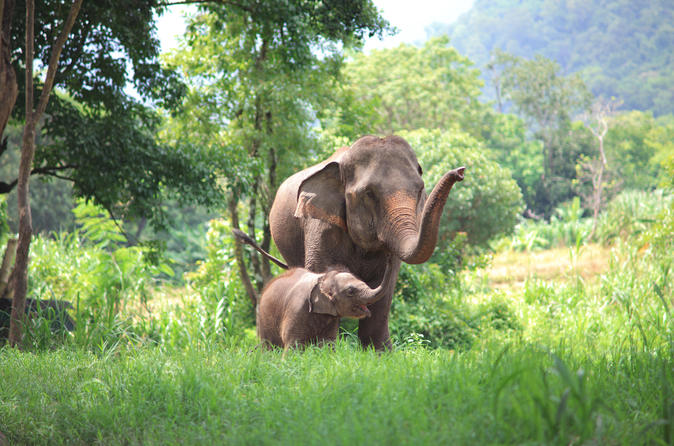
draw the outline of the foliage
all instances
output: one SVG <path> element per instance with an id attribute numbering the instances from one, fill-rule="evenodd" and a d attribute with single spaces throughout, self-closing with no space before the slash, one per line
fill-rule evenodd
<path id="1" fill-rule="evenodd" d="M 590 95 L 579 76 L 563 76 L 557 63 L 538 55 L 531 59 L 520 58 L 500 51 L 495 53 L 495 59 L 490 65 L 499 81 L 503 99 L 511 102 L 515 111 L 526 120 L 535 138 L 542 142 L 542 173 L 539 180 L 536 184 L 533 210 L 537 213 L 549 216 L 552 210 L 560 203 L 571 199 L 574 194 L 572 183 L 576 176 L 576 165 L 579 157 L 590 154 L 595 148 L 590 131 L 580 124 L 571 122 L 574 114 L 585 109 L 590 103 Z"/>
<path id="2" fill-rule="evenodd" d="M 522 119 L 512 114 L 493 113 L 491 117 L 490 130 L 484 145 L 493 151 L 496 161 L 502 166 L 509 170 L 521 191 L 525 205 L 530 210 L 537 209 L 536 196 L 543 173 L 543 152 L 542 141 L 535 139 L 527 138 L 527 130 Z"/>
<path id="3" fill-rule="evenodd" d="M 429 264 L 421 268 L 403 264 L 397 284 L 391 310 L 390 329 L 392 338 L 400 345 L 414 345 L 432 348 L 443 348 L 468 350 L 484 332 L 491 329 L 500 331 L 521 329 L 520 325 L 510 307 L 503 301 L 496 301 L 474 306 L 461 301 L 464 285 L 461 281 L 458 271 L 448 271 L 436 264 Z"/>
<path id="4" fill-rule="evenodd" d="M 629 190 L 623 192 L 614 198 L 608 205 L 605 211 L 600 216 L 597 229 L 597 237 L 604 242 L 620 238 L 632 237 L 643 233 L 648 230 L 659 215 L 666 211 L 674 202 L 674 195 L 669 190 L 658 190 L 651 192 Z"/>
<path id="5" fill-rule="evenodd" d="M 521 194 L 509 171 L 501 167 L 487 156 L 487 152 L 480 143 L 469 135 L 459 131 L 422 130 L 400 133 L 410 144 L 417 154 L 421 165 L 425 169 L 424 176 L 428 194 L 444 173 L 453 168 L 467 166 L 465 180 L 455 185 L 444 208 L 436 253 L 448 252 L 450 244 L 458 232 L 465 232 L 469 243 L 475 245 L 484 245 L 491 239 L 498 235 L 510 232 L 516 223 L 516 218 L 522 207 Z"/>
<path id="6" fill-rule="evenodd" d="M 27 297 L 37 299 L 56 299 L 70 301 L 76 309 L 76 343 L 92 348 L 115 340 L 115 333 L 123 333 L 131 324 L 127 316 L 123 316 L 128 308 L 143 304 L 148 301 L 160 275 L 170 275 L 174 274 L 169 265 L 159 260 L 150 247 L 142 246 L 127 247 L 123 245 L 125 239 L 116 223 L 108 218 L 103 210 L 82 200 L 74 211 L 79 228 L 76 232 L 58 234 L 54 240 L 37 236 L 32 245 L 31 278 Z M 35 339 L 31 342 L 43 343 L 45 339 Z"/>
<path id="7" fill-rule="evenodd" d="M 9 234 L 9 230 L 7 208 L 6 196 L 0 196 L 0 243 L 4 244 L 5 241 Z"/>
<path id="8" fill-rule="evenodd" d="M 516 251 L 531 251 L 562 246 L 575 247 L 587 243 L 592 229 L 592 219 L 584 217 L 579 198 L 577 197 L 557 208 L 549 221 L 528 219 L 522 219 L 515 228 L 512 235 L 491 244 L 497 249 L 512 249 Z M 667 190 L 657 190 L 652 192 L 636 191 L 623 191 L 609 202 L 604 212 L 600 213 L 594 239 L 605 244 L 610 244 L 623 239 L 633 239 L 651 230 L 656 219 L 663 215 L 674 201 L 674 196 Z"/>
<path id="9" fill-rule="evenodd" d="M 574 199 L 557 208 L 549 221 L 528 219 L 522 219 L 515 228 L 513 235 L 494 244 L 498 247 L 506 247 L 518 251 L 529 251 L 552 248 L 560 246 L 578 246 L 588 241 L 592 227 L 592 221 L 588 218 L 583 218 L 583 211 L 581 207 L 579 198 L 575 197 Z"/>
<path id="10" fill-rule="evenodd" d="M 352 141 L 365 134 L 391 134 L 423 128 L 448 130 L 458 128 L 477 137 L 483 129 L 483 117 L 487 109 L 479 100 L 481 82 L 478 78 L 479 72 L 472 67 L 472 63 L 450 46 L 447 38 L 436 38 L 428 41 L 421 47 L 404 44 L 394 48 L 354 54 L 342 70 L 345 84 L 338 91 L 336 108 L 323 110 L 319 115 L 323 126 L 330 135 L 345 137 Z"/>
<path id="11" fill-rule="evenodd" d="M 489 63 L 491 51 L 498 48 L 519 56 L 530 58 L 539 53 L 558 62 L 566 73 L 579 73 L 595 95 L 607 98 L 615 97 L 623 100 L 626 109 L 651 110 L 657 115 L 673 113 L 674 96 L 670 86 L 674 83 L 674 63 L 669 56 L 674 48 L 674 41 L 671 24 L 674 20 L 671 4 L 665 0 L 652 1 L 642 0 L 595 0 L 588 2 L 559 2 L 539 0 L 529 0 L 517 2 L 477 0 L 469 11 L 451 25 L 437 24 L 431 28 L 430 35 L 447 34 L 457 49 L 483 67 Z"/>
<path id="12" fill-rule="evenodd" d="M 172 118 L 165 128 L 164 139 L 176 145 L 204 149 L 213 161 L 209 167 L 221 177 L 228 194 L 229 217 L 233 225 L 238 226 L 238 202 L 247 204 L 247 232 L 254 234 L 262 227 L 261 246 L 268 250 L 272 241 L 268 221 L 268 212 L 279 181 L 313 160 L 320 149 L 310 124 L 316 120 L 315 110 L 324 107 L 342 60 L 342 49 L 359 45 L 365 35 L 381 35 L 388 27 L 370 0 L 343 1 L 338 7 L 329 7 L 318 1 L 291 1 L 280 7 L 277 1 L 247 1 L 233 3 L 212 3 L 202 5 L 199 13 L 190 19 L 185 38 L 179 50 L 169 57 L 169 63 L 184 71 L 190 90 L 183 104 L 183 113 Z M 269 261 L 252 262 L 258 291 L 270 274 Z"/>
<path id="13" fill-rule="evenodd" d="M 674 153 L 674 119 L 670 116 L 665 116 L 655 120 L 651 114 L 637 111 L 632 111 L 615 116 L 610 122 L 611 127 L 606 136 L 605 142 L 608 152 L 606 157 L 610 167 L 614 169 L 624 189 L 651 189 L 656 187 L 663 173 L 660 166 L 659 161 L 665 158 L 667 153 Z"/>
<path id="14" fill-rule="evenodd" d="M 94 200 L 119 217 L 144 216 L 160 226 L 163 222 L 160 204 L 165 196 L 210 205 L 214 204 L 217 185 L 203 153 L 198 150 L 185 151 L 180 147 L 168 147 L 156 142 L 155 137 L 160 117 L 139 99 L 173 109 L 178 105 L 185 92 L 185 87 L 176 72 L 159 64 L 159 42 L 155 35 L 154 21 L 161 8 L 157 1 L 139 3 L 134 1 L 106 2 L 86 2 L 80 12 L 61 56 L 61 65 L 56 76 L 55 89 L 46 111 L 48 117 L 41 128 L 34 164 L 34 173 L 70 180 L 74 183 L 74 192 L 79 196 Z M 34 28 L 38 30 L 35 41 L 36 58 L 42 66 L 47 66 L 51 45 L 68 8 L 58 2 L 38 2 Z M 14 3 L 11 43 L 12 55 L 11 61 L 19 82 L 19 95 L 12 113 L 17 123 L 24 117 L 23 78 L 24 1 Z M 4 194 L 13 188 L 13 172 L 1 186 Z M 18 151 L 19 141 L 10 141 L 6 154 Z M 125 90 L 131 83 L 136 92 L 132 95 Z"/>
<path id="15" fill-rule="evenodd" d="M 78 166 L 69 177 L 74 183 L 74 191 L 79 196 L 92 198 L 118 218 L 149 217 L 150 221 L 160 226 L 165 223 L 162 204 L 168 200 L 212 206 L 219 202 L 220 192 L 212 166 L 213 162 L 208 153 L 196 147 L 188 147 L 158 143 L 156 137 L 161 122 L 158 113 L 127 101 L 123 108 L 130 114 L 110 114 L 86 110 L 78 111 L 62 101 L 63 113 L 72 115 L 72 119 L 61 121 L 50 121 L 47 125 L 47 131 L 58 136 L 51 142 L 44 144 L 44 150 L 36 155 L 35 164 L 39 166 L 61 164 Z M 93 151 L 92 147 L 108 149 Z"/>

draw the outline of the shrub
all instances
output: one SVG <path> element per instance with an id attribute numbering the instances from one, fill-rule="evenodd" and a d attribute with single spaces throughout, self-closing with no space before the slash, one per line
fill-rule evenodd
<path id="1" fill-rule="evenodd" d="M 428 263 L 422 267 L 404 264 L 402 265 L 391 307 L 390 330 L 393 339 L 400 345 L 426 346 L 434 348 L 469 349 L 482 331 L 488 328 L 499 330 L 518 329 L 520 326 L 513 313 L 504 301 L 500 300 L 477 305 L 470 305 L 462 302 L 464 286 L 457 271 L 446 271 L 440 265 Z M 474 269 L 480 265 L 466 265 Z"/>
<path id="2" fill-rule="evenodd" d="M 632 190 L 622 192 L 609 203 L 605 211 L 600 214 L 597 226 L 597 238 L 605 243 L 617 238 L 629 238 L 643 233 L 655 221 L 657 216 L 674 203 L 674 195 L 669 190 L 641 191 Z"/>
<path id="3" fill-rule="evenodd" d="M 508 170 L 501 167 L 486 155 L 487 151 L 478 141 L 469 135 L 457 130 L 450 132 L 420 129 L 401 133 L 418 155 L 420 163 L 425 170 L 424 177 L 428 194 L 444 173 L 453 168 L 463 166 L 467 167 L 464 181 L 455 185 L 445 206 L 441 223 L 438 246 L 435 252 L 446 252 L 458 232 L 466 232 L 468 243 L 472 245 L 485 246 L 488 241 L 499 235 L 511 232 L 523 207 L 522 196 L 519 188 Z"/>
<path id="4" fill-rule="evenodd" d="M 497 243 L 495 247 L 506 247 L 518 251 L 530 251 L 561 246 L 577 246 L 586 241 L 590 234 L 592 226 L 592 219 L 582 217 L 583 211 L 581 207 L 580 198 L 576 197 L 569 202 L 563 204 L 555 210 L 549 222 L 542 220 L 522 219 L 515 229 L 511 237 Z"/>

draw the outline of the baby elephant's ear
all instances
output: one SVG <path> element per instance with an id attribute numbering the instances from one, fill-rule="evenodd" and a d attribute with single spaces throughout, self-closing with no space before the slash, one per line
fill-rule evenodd
<path id="1" fill-rule="evenodd" d="M 313 313 L 322 314 L 326 314 L 334 316 L 338 316 L 336 307 L 330 295 L 325 293 L 322 286 L 322 283 L 326 275 L 331 274 L 331 271 L 318 280 L 316 284 L 313 288 L 309 300 L 309 311 Z"/>

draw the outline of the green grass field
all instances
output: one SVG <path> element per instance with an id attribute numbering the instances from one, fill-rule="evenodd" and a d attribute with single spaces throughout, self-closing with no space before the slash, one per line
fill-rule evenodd
<path id="1" fill-rule="evenodd" d="M 20 351 L 0 348 L 0 429 L 10 445 L 57 444 L 434 444 L 674 445 L 674 325 L 672 321 L 671 250 L 654 250 L 654 244 L 634 245 L 618 241 L 613 247 L 591 245 L 547 251 L 498 253 L 488 269 L 464 274 L 461 309 L 492 303 L 502 305 L 515 323 L 505 328 L 495 321 L 483 324 L 471 344 L 464 347 L 431 349 L 419 337 L 398 341 L 395 351 L 381 354 L 360 349 L 352 335 L 347 335 L 332 348 L 313 348 L 281 357 L 281 352 L 257 350 L 250 331 L 244 336 L 206 336 L 206 324 L 224 325 L 220 319 L 188 318 L 188 312 L 164 316 L 157 325 L 162 334 L 150 340 L 123 336 L 85 346 L 73 341 Z M 205 310 L 194 304 L 188 311 L 199 313 Z M 106 334 L 86 339 L 106 339 Z"/>
<path id="2" fill-rule="evenodd" d="M 3 376 L 0 391 L 1 427 L 14 444 L 262 444 L 406 444 L 666 444 L 671 441 L 671 420 L 672 386 L 673 377 L 671 355 L 624 351 L 600 354 L 592 359 L 574 354 L 573 345 L 556 346 L 557 355 L 545 347 L 519 341 L 486 343 L 465 353 L 440 350 L 409 349 L 381 355 L 341 343 L 334 351 L 314 349 L 282 359 L 280 353 L 225 348 L 172 352 L 151 348 L 101 355 L 66 350 L 28 354 L 7 350 L 2 353 Z"/>

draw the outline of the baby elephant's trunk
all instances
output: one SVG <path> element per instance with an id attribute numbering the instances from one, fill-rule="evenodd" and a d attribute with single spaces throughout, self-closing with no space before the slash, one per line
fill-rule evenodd
<path id="1" fill-rule="evenodd" d="M 384 276 L 379 286 L 371 290 L 371 292 L 362 299 L 364 305 L 369 305 L 375 303 L 385 295 L 386 290 L 388 282 L 390 282 L 392 269 L 391 266 L 391 261 L 390 257 L 387 257 L 386 264 L 386 268 Z"/>

